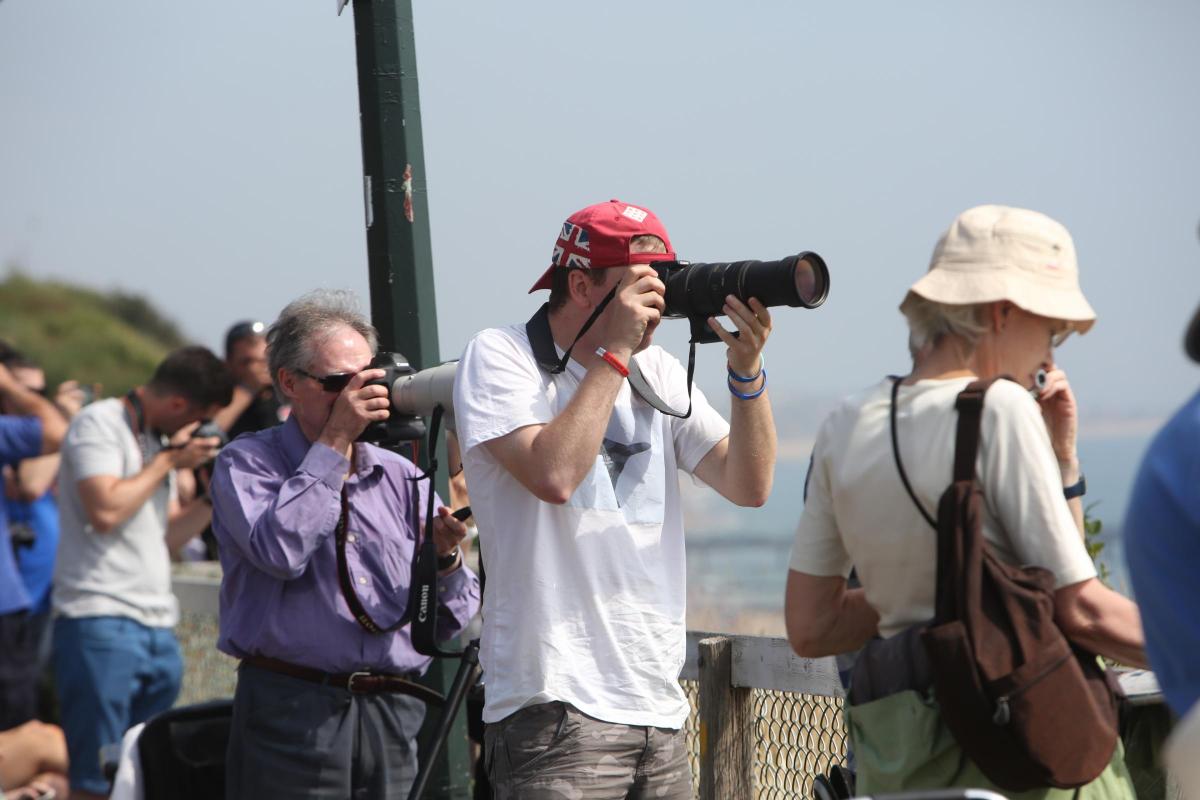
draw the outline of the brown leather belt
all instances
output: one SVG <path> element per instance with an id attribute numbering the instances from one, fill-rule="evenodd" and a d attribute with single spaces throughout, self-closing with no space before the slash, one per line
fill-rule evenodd
<path id="1" fill-rule="evenodd" d="M 404 675 L 359 671 L 351 673 L 330 673 L 264 656 L 248 656 L 242 659 L 242 663 L 261 669 L 318 684 L 341 688 L 355 694 L 400 693 L 419 699 L 429 705 L 440 706 L 444 704 L 445 697 L 435 690 L 417 683 Z"/>

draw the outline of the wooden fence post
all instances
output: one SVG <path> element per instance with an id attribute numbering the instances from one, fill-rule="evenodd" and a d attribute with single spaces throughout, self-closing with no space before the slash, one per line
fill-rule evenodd
<path id="1" fill-rule="evenodd" d="M 699 641 L 700 800 L 754 800 L 754 721 L 750 689 L 732 687 L 732 641 L 724 637 L 713 637 Z"/>

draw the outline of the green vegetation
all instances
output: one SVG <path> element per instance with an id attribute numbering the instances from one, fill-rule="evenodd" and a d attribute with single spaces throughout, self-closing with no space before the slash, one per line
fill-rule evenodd
<path id="1" fill-rule="evenodd" d="M 38 281 L 14 269 L 0 284 L 0 337 L 44 367 L 50 388 L 67 379 L 75 379 L 85 384 L 100 384 L 104 396 L 119 395 L 146 380 L 166 353 L 186 342 L 176 326 L 159 312 L 143 297 L 119 291 L 105 293 L 55 281 Z"/>
<path id="2" fill-rule="evenodd" d="M 1085 546 L 1096 567 L 1098 578 L 1107 585 L 1110 574 L 1108 566 L 1098 558 L 1105 547 L 1105 543 L 1099 539 L 1102 528 L 1102 521 L 1095 517 L 1091 516 L 1091 510 L 1097 503 L 1093 503 L 1087 506 L 1084 511 L 1084 524 Z"/>

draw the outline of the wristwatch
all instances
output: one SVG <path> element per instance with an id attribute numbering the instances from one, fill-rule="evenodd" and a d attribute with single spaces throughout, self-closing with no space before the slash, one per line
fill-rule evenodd
<path id="1" fill-rule="evenodd" d="M 437 557 L 437 567 L 438 571 L 443 571 L 449 569 L 455 565 L 461 553 L 457 545 L 451 552 L 446 555 Z"/>
<path id="2" fill-rule="evenodd" d="M 1086 492 L 1086 483 L 1084 475 L 1081 473 L 1078 481 L 1074 484 L 1070 486 L 1064 487 L 1063 491 L 1064 497 L 1068 500 L 1083 496 Z"/>

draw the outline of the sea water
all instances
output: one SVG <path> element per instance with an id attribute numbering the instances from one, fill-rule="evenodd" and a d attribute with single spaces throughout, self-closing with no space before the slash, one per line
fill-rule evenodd
<path id="1" fill-rule="evenodd" d="M 687 555 L 689 614 L 714 623 L 780 613 L 793 534 L 802 508 L 802 494 L 808 460 L 791 459 L 777 462 L 773 493 L 765 507 L 753 509 L 738 508 L 708 493 L 686 492 Z M 1108 584 L 1122 593 L 1130 594 L 1120 531 L 1136 472 L 1151 437 L 1144 432 L 1134 435 L 1081 439 L 1079 445 L 1080 461 L 1087 480 L 1087 493 L 1083 499 L 1089 516 L 1101 521 L 1099 540 L 1105 545 L 1097 560 L 1108 567 Z"/>

